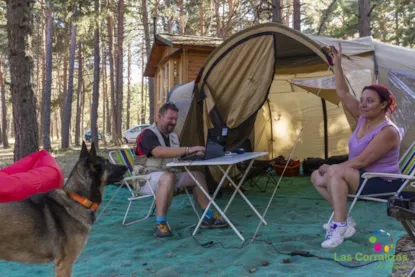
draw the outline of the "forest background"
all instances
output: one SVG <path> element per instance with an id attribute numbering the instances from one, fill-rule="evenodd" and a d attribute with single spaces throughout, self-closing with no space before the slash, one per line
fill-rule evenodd
<path id="1" fill-rule="evenodd" d="M 346 39 L 370 36 L 387 43 L 413 48 L 415 43 L 415 3 L 411 0 L 207 0 L 74 0 L 62 1 L 7 0 L 0 3 L 0 141 L 4 149 L 14 149 L 13 159 L 17 160 L 42 148 L 49 150 L 63 150 L 79 146 L 87 130 L 91 130 L 93 140 L 98 145 L 98 132 L 103 135 L 101 145 L 122 145 L 122 132 L 135 125 L 153 123 L 153 80 L 142 75 L 153 42 L 154 32 L 184 35 L 208 36 L 226 38 L 239 31 L 259 23 L 270 22 L 279 22 L 304 33 Z"/>

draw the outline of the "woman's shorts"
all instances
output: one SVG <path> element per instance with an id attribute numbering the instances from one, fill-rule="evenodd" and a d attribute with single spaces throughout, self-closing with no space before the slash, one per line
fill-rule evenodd
<path id="1" fill-rule="evenodd" d="M 395 192 L 399 190 L 403 183 L 403 179 L 386 180 L 379 177 L 375 177 L 367 180 L 365 187 L 364 187 L 360 195 L 375 194 L 386 193 Z M 360 176 L 360 182 L 357 191 L 358 192 L 363 183 L 365 179 L 361 176 L 367 171 L 361 170 L 359 170 Z"/>

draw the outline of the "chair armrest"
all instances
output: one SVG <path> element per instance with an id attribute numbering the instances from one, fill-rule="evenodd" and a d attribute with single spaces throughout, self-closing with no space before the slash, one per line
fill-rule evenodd
<path id="1" fill-rule="evenodd" d="M 136 175 L 138 176 L 133 176 L 124 178 L 122 181 L 138 180 L 141 179 L 146 180 L 150 180 L 151 177 L 147 175 Z"/>
<path id="2" fill-rule="evenodd" d="M 367 172 L 362 175 L 363 178 L 368 179 L 376 177 L 384 177 L 395 178 L 399 178 L 409 180 L 414 179 L 415 181 L 415 176 L 412 176 L 400 174 L 384 173 Z"/>

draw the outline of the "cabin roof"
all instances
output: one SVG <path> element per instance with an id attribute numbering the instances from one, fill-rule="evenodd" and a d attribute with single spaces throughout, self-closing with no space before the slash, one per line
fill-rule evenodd
<path id="1" fill-rule="evenodd" d="M 225 40 L 222 38 L 214 37 L 210 37 L 187 35 L 158 34 L 155 37 L 155 42 L 152 47 L 150 55 L 144 72 L 144 76 L 149 77 L 155 77 L 156 71 L 158 66 L 162 60 L 162 56 L 166 48 L 171 47 L 173 48 L 184 49 L 205 50 L 212 51 Z M 176 55 L 180 52 L 175 51 L 170 55 Z M 164 57 L 163 61 L 167 59 Z"/>

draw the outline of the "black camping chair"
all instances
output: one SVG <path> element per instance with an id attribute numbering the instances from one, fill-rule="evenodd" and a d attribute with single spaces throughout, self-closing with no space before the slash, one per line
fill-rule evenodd
<path id="1" fill-rule="evenodd" d="M 258 160 L 254 161 L 253 165 L 252 165 L 251 169 L 246 178 L 246 182 L 248 182 L 251 187 L 255 186 L 258 187 L 261 192 L 266 192 L 268 185 L 272 183 L 276 186 L 278 182 L 272 174 L 274 170 L 272 166 L 273 163 L 276 159 L 272 160 L 264 160 L 266 161 Z M 245 171 L 249 164 L 247 163 L 241 163 L 237 165 L 239 170 Z M 262 188 L 259 181 L 264 177 L 268 178 Z M 241 175 L 240 177 L 242 177 L 242 173 Z"/>
<path id="2" fill-rule="evenodd" d="M 255 160 L 247 176 L 245 182 L 248 182 L 251 187 L 255 186 L 258 187 L 261 192 L 266 192 L 268 186 L 271 182 L 276 186 L 278 182 L 276 180 L 272 174 L 274 171 L 272 165 L 278 158 L 271 160 Z M 250 140 L 246 139 L 240 147 L 246 149 L 247 152 L 252 152 L 252 148 Z M 244 173 L 249 165 L 249 162 L 242 162 L 236 165 L 238 169 Z M 259 181 L 264 177 L 268 178 L 267 179 L 264 186 L 262 188 Z M 242 172 L 237 178 L 239 180 L 242 178 L 243 174 Z"/>

